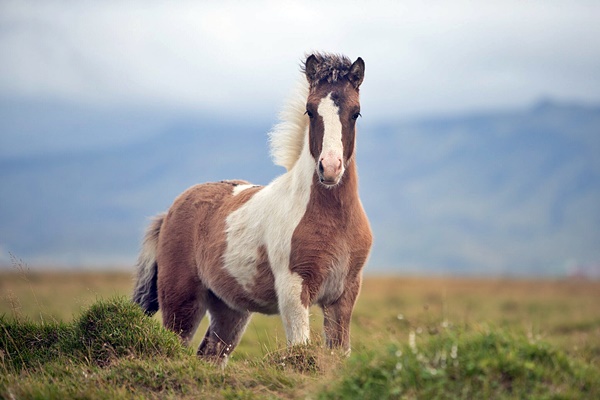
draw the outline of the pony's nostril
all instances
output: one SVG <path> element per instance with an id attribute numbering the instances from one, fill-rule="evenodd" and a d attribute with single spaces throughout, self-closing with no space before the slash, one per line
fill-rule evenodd
<path id="1" fill-rule="evenodd" d="M 318 168 L 319 166 L 319 173 L 322 174 L 324 173 L 324 167 L 321 159 L 319 162 Z"/>

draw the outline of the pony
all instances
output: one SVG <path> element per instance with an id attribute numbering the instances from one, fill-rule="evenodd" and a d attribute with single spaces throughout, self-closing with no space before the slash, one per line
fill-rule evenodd
<path id="1" fill-rule="evenodd" d="M 316 53 L 307 57 L 300 67 L 305 79 L 280 115 L 280 121 L 269 134 L 271 154 L 276 164 L 287 170 L 264 187 L 241 180 L 229 180 L 195 185 L 178 196 L 168 211 L 155 217 L 146 231 L 138 261 L 133 299 L 149 316 L 161 309 L 163 325 L 178 334 L 185 344 L 189 344 L 202 318 L 209 312 L 209 327 L 197 351 L 197 356 L 224 362 L 239 342 L 252 313 L 281 314 L 288 347 L 309 342 L 309 308 L 316 304 L 323 310 L 325 345 L 350 353 L 350 319 L 361 286 L 362 270 L 372 246 L 371 228 L 359 197 L 356 161 L 356 121 L 360 116 L 359 88 L 364 78 L 364 61 L 360 58 L 353 62 L 344 55 Z"/>

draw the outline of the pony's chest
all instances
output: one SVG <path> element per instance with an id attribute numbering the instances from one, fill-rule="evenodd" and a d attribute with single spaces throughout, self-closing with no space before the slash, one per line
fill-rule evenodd
<path id="1" fill-rule="evenodd" d="M 330 262 L 327 267 L 323 269 L 322 275 L 316 298 L 312 302 L 325 305 L 335 302 L 342 294 L 345 288 L 346 278 L 349 270 L 348 261 L 349 256 L 345 254 Z M 306 283 L 310 285 L 310 281 Z"/>

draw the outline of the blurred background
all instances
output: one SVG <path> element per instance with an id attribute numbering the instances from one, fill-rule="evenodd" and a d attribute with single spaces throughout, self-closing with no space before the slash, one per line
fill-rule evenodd
<path id="1" fill-rule="evenodd" d="M 149 217 L 168 208 L 176 196 L 194 183 L 239 178 L 264 185 L 284 171 L 269 159 L 267 136 L 281 106 L 300 77 L 299 66 L 306 53 L 316 50 L 337 52 L 366 61 L 366 76 L 361 91 L 363 118 L 359 120 L 358 157 L 361 196 L 375 232 L 375 245 L 365 273 L 512 276 L 600 276 L 600 2 L 590 0 L 556 1 L 336 1 L 218 1 L 88 1 L 84 2 L 3 0 L 0 4 L 0 265 L 7 270 L 22 262 L 33 268 L 132 268 Z"/>

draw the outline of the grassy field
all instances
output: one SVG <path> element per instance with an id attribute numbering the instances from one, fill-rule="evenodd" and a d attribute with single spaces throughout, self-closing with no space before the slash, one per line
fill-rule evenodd
<path id="1" fill-rule="evenodd" d="M 147 322 L 121 321 L 126 326 L 134 326 L 125 337 L 132 345 L 119 355 L 113 332 L 126 331 L 111 325 L 102 346 L 112 346 L 113 356 L 101 362 L 92 350 L 96 338 L 88 338 L 84 347 L 78 337 L 87 336 L 86 331 L 78 331 L 84 318 L 95 320 L 93 307 L 109 304 L 109 311 L 135 319 L 124 296 L 129 297 L 132 284 L 131 276 L 125 273 L 27 272 L 0 273 L 0 315 L 4 314 L 0 346 L 0 397 L 31 398 L 193 398 L 600 398 L 600 380 L 600 283 L 575 280 L 525 280 L 391 277 L 366 277 L 353 317 L 352 330 L 353 353 L 349 360 L 320 347 L 321 313 L 316 307 L 311 314 L 314 344 L 302 349 L 285 350 L 285 338 L 279 317 L 255 316 L 225 370 L 197 360 L 189 350 L 177 350 L 167 354 L 152 346 L 146 351 L 141 342 L 171 343 L 169 334 L 155 328 L 160 315 L 150 321 L 153 325 L 136 337 L 132 332 Z M 34 354 L 31 362 L 20 360 L 9 350 L 14 346 L 52 347 L 41 356 Z M 194 340 L 196 347 L 207 328 L 204 320 Z M 122 321 L 104 314 L 96 319 Z M 30 336 L 34 339 L 18 344 L 20 339 Z M 52 340 L 43 341 L 49 331 Z"/>

